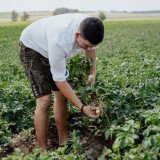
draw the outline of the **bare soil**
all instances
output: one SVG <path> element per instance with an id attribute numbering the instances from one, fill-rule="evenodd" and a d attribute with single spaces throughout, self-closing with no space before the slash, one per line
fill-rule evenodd
<path id="1" fill-rule="evenodd" d="M 107 142 L 103 137 L 99 137 L 93 136 L 86 128 L 84 131 L 83 129 L 83 134 L 80 135 L 80 142 L 84 150 L 88 152 L 94 159 L 96 159 L 101 155 L 102 151 L 105 146 L 109 147 L 111 146 L 113 142 L 111 140 L 107 140 Z M 21 132 L 20 134 L 17 134 L 13 137 L 11 146 L 2 151 L 0 151 L 0 155 L 3 157 L 5 157 L 13 153 L 15 148 L 19 148 L 20 149 L 22 153 L 27 154 L 32 153 L 33 150 L 37 147 L 38 147 L 36 138 L 35 133 L 33 133 L 27 136 L 25 132 Z M 59 147 L 58 144 L 58 140 L 57 131 L 55 130 L 51 131 L 50 132 L 48 140 L 48 149 L 49 151 L 53 151 Z"/>

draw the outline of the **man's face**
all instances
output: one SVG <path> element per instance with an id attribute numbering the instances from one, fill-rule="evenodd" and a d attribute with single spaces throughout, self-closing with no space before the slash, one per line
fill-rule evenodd
<path id="1" fill-rule="evenodd" d="M 82 38 L 79 32 L 77 34 L 76 32 L 76 37 L 77 45 L 81 48 L 87 50 L 89 50 L 94 49 L 95 45 L 92 44 L 88 41 Z"/>

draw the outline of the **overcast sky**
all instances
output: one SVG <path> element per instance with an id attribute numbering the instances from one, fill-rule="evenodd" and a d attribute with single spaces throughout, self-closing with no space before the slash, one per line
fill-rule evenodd
<path id="1" fill-rule="evenodd" d="M 138 10 L 136 11 L 153 10 L 160 10 L 160 0 L 0 0 L 0 12 L 10 11 L 15 10 L 19 12 L 20 11 L 53 11 L 57 8 L 63 7 L 73 9 L 77 9 L 80 11 L 105 11 L 116 10 L 120 11 L 124 10 L 129 11 L 133 11 Z"/>

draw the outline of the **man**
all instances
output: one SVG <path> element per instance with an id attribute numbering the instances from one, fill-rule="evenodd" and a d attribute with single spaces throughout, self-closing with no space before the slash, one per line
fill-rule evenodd
<path id="1" fill-rule="evenodd" d="M 102 42 L 104 35 L 104 27 L 102 22 L 98 18 L 92 17 L 88 15 L 80 13 L 75 13 L 73 14 L 67 14 L 59 15 L 41 19 L 33 23 L 26 28 L 22 33 L 20 39 L 20 58 L 23 66 L 24 66 L 26 74 L 31 84 L 33 93 L 36 99 L 36 107 L 34 120 L 37 138 L 39 147 L 41 147 L 44 152 L 47 148 L 47 138 L 49 127 L 49 118 L 48 116 L 51 99 L 51 90 L 54 91 L 54 116 L 58 131 L 59 140 L 59 144 L 62 145 L 68 141 L 67 118 L 67 99 L 73 103 L 77 107 L 86 115 L 91 118 L 96 118 L 100 116 L 95 113 L 96 108 L 91 106 L 84 106 L 80 100 L 67 82 L 66 78 L 70 75 L 66 67 L 66 58 L 72 58 L 82 50 L 80 49 L 84 49 L 86 56 L 90 56 L 94 61 L 93 65 L 90 68 L 90 74 L 88 78 L 88 83 L 94 83 L 96 75 L 96 57 L 95 46 L 101 42 Z"/>

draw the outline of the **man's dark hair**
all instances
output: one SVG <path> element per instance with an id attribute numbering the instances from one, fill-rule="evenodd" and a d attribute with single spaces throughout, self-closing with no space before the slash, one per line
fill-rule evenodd
<path id="1" fill-rule="evenodd" d="M 87 40 L 92 44 L 96 45 L 100 43 L 100 41 L 101 43 L 104 37 L 104 26 L 101 20 L 95 17 L 88 17 L 90 18 L 86 18 L 81 22 L 80 27 L 80 33 L 83 39 L 84 38 L 86 40 Z"/>

